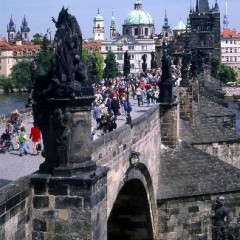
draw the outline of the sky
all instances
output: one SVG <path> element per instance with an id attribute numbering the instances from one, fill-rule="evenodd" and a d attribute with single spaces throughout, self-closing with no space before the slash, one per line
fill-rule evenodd
<path id="1" fill-rule="evenodd" d="M 112 12 L 113 9 L 118 32 L 122 34 L 122 25 L 128 13 L 134 9 L 134 4 L 135 0 L 41 0 L 0 0 L 1 4 L 0 13 L 0 37 L 7 37 L 7 32 L 6 31 L 11 15 L 16 26 L 16 30 L 19 30 L 24 16 L 25 14 L 30 30 L 30 37 L 32 37 L 35 33 L 46 34 L 48 27 L 51 27 L 53 36 L 56 29 L 54 24 L 52 21 L 52 17 L 57 18 L 60 11 L 63 6 L 69 8 L 69 12 L 76 17 L 82 31 L 83 38 L 88 38 L 93 37 L 93 19 L 97 13 L 98 7 L 104 19 L 105 29 L 105 38 L 109 38 L 109 30 Z M 150 13 L 154 21 L 155 27 L 155 33 L 159 34 L 164 23 L 165 8 L 166 10 L 169 21 L 169 25 L 173 28 L 176 26 L 180 19 L 186 24 L 186 20 L 188 15 L 191 3 L 194 7 L 196 0 L 141 0 L 144 10 Z M 227 0 L 228 4 L 229 28 L 234 28 L 240 33 L 240 16 L 239 12 L 240 6 L 240 0 Z M 225 9 L 225 0 L 218 0 L 221 14 L 221 24 Z M 209 5 L 214 4 L 216 0 L 209 0 Z"/>

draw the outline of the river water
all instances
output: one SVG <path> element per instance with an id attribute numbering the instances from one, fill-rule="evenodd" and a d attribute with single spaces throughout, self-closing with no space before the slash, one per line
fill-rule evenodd
<path id="1" fill-rule="evenodd" d="M 0 94 L 0 115 L 3 115 L 11 113 L 12 111 L 16 109 L 20 110 L 25 108 L 25 104 L 27 103 L 28 95 L 28 93 L 11 93 L 9 94 Z"/>

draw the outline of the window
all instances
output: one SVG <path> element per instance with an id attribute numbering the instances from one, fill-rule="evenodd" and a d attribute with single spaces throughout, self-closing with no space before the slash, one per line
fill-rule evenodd
<path id="1" fill-rule="evenodd" d="M 128 50 L 134 50 L 134 46 L 128 46 Z"/>
<path id="2" fill-rule="evenodd" d="M 228 40 L 226 40 L 226 44 L 228 44 Z"/>
<path id="3" fill-rule="evenodd" d="M 125 32 L 127 36 L 129 33 L 129 29 L 126 29 Z"/>
<path id="4" fill-rule="evenodd" d="M 145 36 L 149 35 L 148 34 L 148 28 L 145 28 Z"/>
<path id="5" fill-rule="evenodd" d="M 134 55 L 132 53 L 131 58 L 132 59 L 134 59 Z"/>
<path id="6" fill-rule="evenodd" d="M 134 64 L 131 64 L 131 69 L 134 69 L 135 68 Z"/>
<path id="7" fill-rule="evenodd" d="M 122 51 L 123 49 L 123 47 L 121 46 L 117 46 L 117 51 Z"/>
<path id="8" fill-rule="evenodd" d="M 111 47 L 107 47 L 106 45 L 105 49 L 106 47 L 106 51 L 112 50 L 111 49 Z"/>
<path id="9" fill-rule="evenodd" d="M 136 28 L 134 30 L 134 35 L 139 35 L 139 30 L 140 29 Z"/>

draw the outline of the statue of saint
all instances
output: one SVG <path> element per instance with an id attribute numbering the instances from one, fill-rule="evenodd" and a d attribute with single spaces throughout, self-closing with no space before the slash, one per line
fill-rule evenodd
<path id="1" fill-rule="evenodd" d="M 124 76 L 127 78 L 130 72 L 131 65 L 130 64 L 130 56 L 127 50 L 124 54 Z"/>
<path id="2" fill-rule="evenodd" d="M 167 49 L 163 50 L 162 63 L 162 72 L 161 81 L 163 82 L 171 79 L 172 78 L 171 69 L 171 58 L 168 54 L 167 50 L 165 50 Z"/>

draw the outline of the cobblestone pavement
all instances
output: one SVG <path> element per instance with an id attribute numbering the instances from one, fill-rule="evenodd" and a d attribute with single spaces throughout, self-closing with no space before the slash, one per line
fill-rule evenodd
<path id="1" fill-rule="evenodd" d="M 26 140 L 29 147 L 27 150 L 28 154 L 21 157 L 19 155 L 19 150 L 16 150 L 16 146 L 15 139 L 13 139 L 14 143 L 14 147 L 15 149 L 5 153 L 6 154 L 0 153 L 0 188 L 12 181 L 16 180 L 21 177 L 28 175 L 38 170 L 40 165 L 45 159 L 40 155 L 34 156 L 31 154 L 33 146 L 31 140 Z M 136 118 L 145 112 L 150 108 L 146 106 L 145 102 L 143 106 L 137 107 L 137 100 L 130 99 L 131 104 L 133 109 L 131 113 L 132 119 Z M 33 125 L 33 119 L 26 119 L 24 123 L 26 130 L 27 135 L 29 136 L 30 129 Z M 122 115 L 118 117 L 117 124 L 118 128 L 119 127 L 125 124 L 126 117 Z M 5 128 L 1 126 L 0 130 L 0 134 L 2 134 Z M 92 120 L 92 125 L 95 126 L 95 119 Z M 101 132 L 97 131 L 97 137 L 100 137 L 100 133 Z"/>

